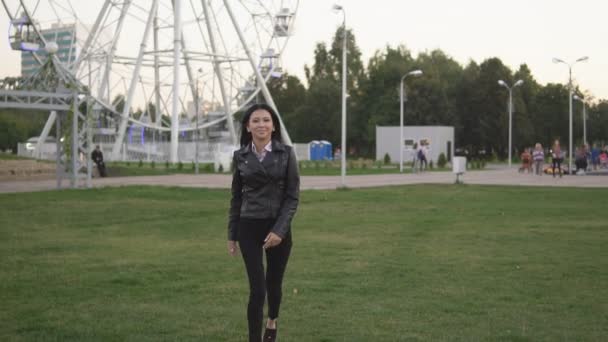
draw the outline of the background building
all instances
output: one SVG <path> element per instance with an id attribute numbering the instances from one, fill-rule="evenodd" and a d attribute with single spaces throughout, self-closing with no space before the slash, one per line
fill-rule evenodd
<path id="1" fill-rule="evenodd" d="M 68 25 L 57 24 L 53 24 L 50 29 L 41 30 L 41 33 L 47 42 L 57 42 L 58 50 L 56 54 L 62 64 L 69 65 L 75 61 L 77 56 L 77 33 L 76 26 L 72 24 Z M 31 52 L 23 51 L 21 54 L 21 77 L 28 77 L 34 74 L 41 65 L 36 60 Z M 39 56 L 43 63 L 48 56 L 47 52 L 42 48 L 36 53 Z M 40 47 L 44 47 L 42 43 Z"/>
<path id="2" fill-rule="evenodd" d="M 403 126 L 403 133 L 404 141 L 402 142 L 404 162 L 412 161 L 415 152 L 414 148 L 414 144 L 418 144 L 422 141 L 428 142 L 430 147 L 428 160 L 436 163 L 440 154 L 444 153 L 448 161 L 451 161 L 454 154 L 454 127 L 450 126 Z M 376 126 L 376 160 L 382 160 L 387 152 L 393 162 L 399 162 L 399 145 L 400 135 L 399 126 L 389 126 L 391 127 Z"/>

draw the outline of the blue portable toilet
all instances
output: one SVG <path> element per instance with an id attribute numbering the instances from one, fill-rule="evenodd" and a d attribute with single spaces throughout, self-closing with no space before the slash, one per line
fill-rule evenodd
<path id="1" fill-rule="evenodd" d="M 314 140 L 309 143 L 309 148 L 310 160 L 321 160 L 321 145 L 320 141 L 316 140 Z"/>
<path id="2" fill-rule="evenodd" d="M 332 145 L 329 141 L 323 140 L 320 143 L 321 159 L 324 160 L 333 160 L 333 156 Z"/>

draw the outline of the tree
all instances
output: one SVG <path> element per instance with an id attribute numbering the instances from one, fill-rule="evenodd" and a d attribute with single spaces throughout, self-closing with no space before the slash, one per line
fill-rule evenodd
<path id="1" fill-rule="evenodd" d="M 548 84 L 540 89 L 535 97 L 533 111 L 535 114 L 533 122 L 536 134 L 540 137 L 539 141 L 545 146 L 551 146 L 555 139 L 560 139 L 562 143 L 567 145 L 568 133 L 568 91 L 565 86 L 558 84 Z"/>
<path id="2" fill-rule="evenodd" d="M 410 52 L 404 45 L 394 48 L 387 46 L 384 51 L 377 51 L 368 63 L 367 72 L 367 77 L 362 78 L 357 92 L 351 90 L 351 98 L 355 97 L 356 105 L 351 112 L 352 125 L 349 136 L 351 144 L 357 147 L 362 154 L 367 155 L 374 153 L 376 140 L 375 133 L 376 126 L 399 125 L 399 85 L 401 76 L 414 67 L 414 62 Z"/>
<path id="3" fill-rule="evenodd" d="M 293 117 L 289 116 L 289 128 L 294 141 L 309 141 L 315 139 L 324 139 L 330 141 L 337 147 L 341 139 L 341 102 L 342 30 L 341 26 L 336 32 L 332 44 L 332 48 L 329 52 L 324 43 L 318 43 L 315 49 L 315 64 L 311 67 L 305 66 L 306 78 L 309 86 L 305 98 L 304 103 L 293 111 Z M 361 54 L 352 31 L 348 31 L 347 43 L 348 55 L 347 54 L 348 90 L 350 95 L 348 107 L 348 113 L 352 109 L 357 97 L 357 88 L 364 74 L 363 65 L 360 58 Z M 347 123 L 350 129 L 351 120 Z"/>

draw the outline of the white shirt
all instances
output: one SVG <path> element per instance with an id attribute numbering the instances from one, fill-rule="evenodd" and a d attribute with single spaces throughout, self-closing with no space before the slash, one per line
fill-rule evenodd
<path id="1" fill-rule="evenodd" d="M 272 151 L 272 140 L 270 140 L 264 147 L 264 148 L 259 154 L 254 143 L 252 141 L 252 147 L 251 149 L 254 153 L 260 162 L 262 162 L 265 157 L 267 153 Z"/>

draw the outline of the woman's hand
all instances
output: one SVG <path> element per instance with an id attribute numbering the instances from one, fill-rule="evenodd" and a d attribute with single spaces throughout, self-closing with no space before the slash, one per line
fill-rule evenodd
<path id="1" fill-rule="evenodd" d="M 281 238 L 276 234 L 272 232 L 270 232 L 265 239 L 264 242 L 263 248 L 266 249 L 274 247 L 278 245 L 282 242 L 282 238 Z"/>
<path id="2" fill-rule="evenodd" d="M 227 244 L 228 250 L 230 254 L 230 255 L 234 256 L 237 254 L 238 250 L 238 245 L 236 241 L 229 240 Z"/>

